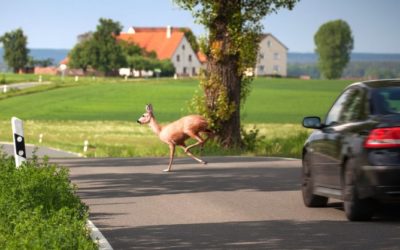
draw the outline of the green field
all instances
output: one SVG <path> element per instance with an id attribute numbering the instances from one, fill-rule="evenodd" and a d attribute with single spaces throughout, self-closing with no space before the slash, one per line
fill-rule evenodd
<path id="1" fill-rule="evenodd" d="M 100 78 L 95 80 L 87 78 L 75 83 L 69 78 L 63 83 L 57 82 L 53 88 L 29 90 L 34 93 L 14 92 L 13 96 L 0 98 L 0 141 L 11 141 L 10 118 L 16 116 L 26 121 L 25 130 L 27 143 L 37 144 L 40 133 L 44 136 L 43 145 L 81 153 L 84 140 L 89 140 L 90 146 L 87 156 L 105 157 L 168 156 L 168 147 L 160 142 L 147 126 L 140 126 L 135 121 L 144 111 L 145 104 L 152 103 L 158 120 L 162 123 L 172 121 L 188 113 L 190 101 L 195 92 L 199 91 L 198 80 L 192 79 L 175 80 L 171 79 L 125 80 Z M 243 151 L 226 151 L 214 145 L 207 145 L 205 155 L 259 155 L 300 157 L 301 147 L 310 131 L 301 127 L 302 116 L 313 115 L 323 116 L 336 97 L 350 81 L 309 80 L 257 78 L 252 86 L 252 91 L 242 110 L 242 119 L 247 131 L 258 129 L 258 139 L 254 148 Z M 179 156 L 183 154 L 178 150 Z"/>
<path id="2" fill-rule="evenodd" d="M 195 91 L 199 89 L 197 80 L 188 79 L 184 80 L 167 80 L 119 81 L 95 83 L 84 83 L 72 87 L 62 88 L 4 99 L 0 101 L 0 120 L 7 120 L 14 116 L 27 120 L 56 120 L 103 121 L 109 120 L 118 121 L 135 121 L 138 116 L 143 113 L 145 104 L 152 103 L 158 119 L 163 122 L 171 121 L 188 113 L 188 105 Z M 252 91 L 242 111 L 242 118 L 244 123 L 299 123 L 304 115 L 324 115 L 332 102 L 343 88 L 351 82 L 347 81 L 335 81 L 313 80 L 305 81 L 294 79 L 277 79 L 257 78 L 252 86 Z"/>

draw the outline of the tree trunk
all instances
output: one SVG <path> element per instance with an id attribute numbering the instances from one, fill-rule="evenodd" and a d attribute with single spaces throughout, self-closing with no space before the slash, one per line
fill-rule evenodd
<path id="1" fill-rule="evenodd" d="M 209 77 L 216 76 L 220 79 L 221 83 L 227 90 L 227 104 L 234 104 L 234 111 L 228 120 L 222 121 L 221 128 L 218 132 L 218 135 L 224 147 L 232 148 L 241 146 L 240 121 L 240 107 L 241 85 L 241 75 L 239 72 L 239 63 L 240 57 L 238 53 L 234 54 L 233 55 L 230 49 L 232 46 L 232 39 L 227 26 L 228 22 L 235 14 L 240 13 L 240 1 L 230 1 L 220 0 L 218 14 L 215 23 L 210 28 L 210 42 L 211 46 L 216 45 L 218 52 L 209 58 L 208 67 Z M 207 96 L 207 103 L 211 103 L 210 98 L 215 100 L 215 96 Z"/>
<path id="2" fill-rule="evenodd" d="M 240 130 L 241 126 L 240 119 L 240 84 L 241 80 L 236 74 L 231 72 L 237 72 L 237 65 L 229 66 L 222 69 L 227 71 L 222 80 L 223 85 L 227 87 L 228 93 L 229 102 L 231 103 L 233 102 L 235 106 L 235 109 L 231 116 L 228 120 L 223 122 L 222 127 L 225 129 L 222 129 L 220 134 L 223 139 L 222 144 L 228 147 L 238 147 L 242 146 L 241 141 L 241 137 Z"/>

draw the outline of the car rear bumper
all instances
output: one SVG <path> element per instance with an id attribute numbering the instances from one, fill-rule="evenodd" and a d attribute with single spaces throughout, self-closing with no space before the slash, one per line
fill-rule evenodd
<path id="1" fill-rule="evenodd" d="M 360 182 L 358 186 L 358 190 L 361 197 L 359 198 L 372 197 L 380 200 L 391 201 L 396 201 L 400 202 L 400 166 L 362 166 L 361 171 Z"/>

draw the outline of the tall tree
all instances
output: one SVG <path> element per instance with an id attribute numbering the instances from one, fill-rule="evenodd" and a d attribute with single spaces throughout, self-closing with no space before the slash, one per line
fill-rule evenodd
<path id="1" fill-rule="evenodd" d="M 115 75 L 120 67 L 126 64 L 126 60 L 121 47 L 118 43 L 116 39 L 122 29 L 122 27 L 119 22 L 114 22 L 113 20 L 109 19 L 100 18 L 99 23 L 96 30 L 93 34 L 91 41 L 91 57 L 90 61 L 92 67 L 100 71 L 105 73 L 105 75 Z"/>
<path id="2" fill-rule="evenodd" d="M 85 74 L 89 66 L 91 66 L 91 59 L 94 57 L 92 53 L 92 42 L 89 38 L 89 40 L 83 40 L 74 46 L 74 47 L 69 53 L 69 67 L 74 68 L 78 68 L 82 69 Z"/>
<path id="3" fill-rule="evenodd" d="M 20 69 L 22 69 L 27 65 L 28 61 L 28 55 L 29 51 L 27 48 L 27 38 L 21 29 L 14 30 L 16 31 L 7 32 L 2 36 L 0 38 L 0 42 L 4 43 L 3 44 L 4 52 L 4 59 L 7 63 L 9 67 L 13 68 L 13 70 L 16 74 Z"/>
<path id="4" fill-rule="evenodd" d="M 204 92 L 204 96 L 197 97 L 195 101 L 199 112 L 204 114 L 208 117 L 222 144 L 226 147 L 241 147 L 240 120 L 240 108 L 249 92 L 252 78 L 244 74 L 246 69 L 255 67 L 259 41 L 262 29 L 261 21 L 263 17 L 282 8 L 292 9 L 298 0 L 175 0 L 175 2 L 183 8 L 191 11 L 199 23 L 203 24 L 208 31 L 208 36 L 206 44 L 203 49 L 208 59 L 205 75 L 200 84 Z"/>
<path id="5" fill-rule="evenodd" d="M 316 52 L 319 56 L 318 65 L 322 75 L 328 79 L 335 79 L 341 76 L 343 71 L 350 59 L 350 55 L 353 48 L 353 41 L 352 32 L 350 27 L 345 21 L 341 20 L 336 20 L 325 23 L 318 30 L 314 36 L 314 41 L 316 45 Z"/>

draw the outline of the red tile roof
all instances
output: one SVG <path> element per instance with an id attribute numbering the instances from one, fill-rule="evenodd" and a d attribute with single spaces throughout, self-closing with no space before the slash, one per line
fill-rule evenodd
<path id="1" fill-rule="evenodd" d="M 180 43 L 184 36 L 184 32 L 180 30 L 183 28 L 171 28 L 171 34 L 170 38 L 167 38 L 167 27 L 161 28 L 151 28 L 131 27 L 134 29 L 134 33 L 120 33 L 117 39 L 126 41 L 128 42 L 132 42 L 143 48 L 148 52 L 155 51 L 157 54 L 158 59 L 171 59 L 171 58 L 178 47 Z"/>
<path id="2" fill-rule="evenodd" d="M 60 60 L 60 65 L 63 64 L 68 65 L 69 64 L 69 60 L 70 60 L 69 56 L 68 56 L 65 58 L 61 61 Z"/>
<path id="3" fill-rule="evenodd" d="M 198 53 L 197 51 L 197 56 L 200 62 L 203 63 L 207 62 L 207 56 L 203 53 L 200 51 Z"/>

